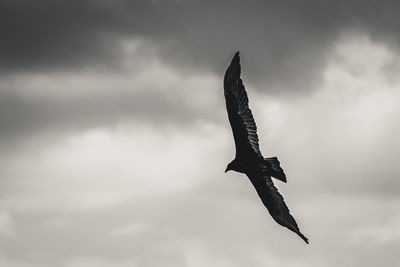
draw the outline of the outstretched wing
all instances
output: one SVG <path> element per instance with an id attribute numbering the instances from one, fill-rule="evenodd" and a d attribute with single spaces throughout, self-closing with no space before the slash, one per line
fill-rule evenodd
<path id="1" fill-rule="evenodd" d="M 270 177 L 269 176 L 253 174 L 246 174 L 249 178 L 256 190 L 263 203 L 268 210 L 271 215 L 276 222 L 294 232 L 300 236 L 308 244 L 308 239 L 301 233 L 297 224 L 294 218 L 292 217 L 288 208 L 286 205 L 282 196 L 274 185 Z"/>
<path id="2" fill-rule="evenodd" d="M 257 132 L 257 128 L 251 111 L 248 106 L 248 98 L 241 77 L 240 79 L 241 70 L 239 52 L 236 53 L 233 59 L 225 74 L 224 81 L 224 92 L 229 120 L 232 128 L 236 149 L 236 157 L 242 157 L 247 158 L 256 156 L 257 157 L 262 157 L 259 147 Z"/>

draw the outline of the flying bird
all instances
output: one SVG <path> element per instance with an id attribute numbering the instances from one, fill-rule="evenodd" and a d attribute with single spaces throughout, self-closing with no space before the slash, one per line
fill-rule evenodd
<path id="1" fill-rule="evenodd" d="M 241 78 L 241 70 L 239 52 L 236 52 L 229 67 L 226 71 L 224 78 L 224 92 L 227 111 L 233 134 L 236 150 L 236 155 L 233 161 L 228 164 L 225 173 L 230 170 L 246 174 L 256 190 L 263 203 L 268 210 L 270 214 L 276 222 L 294 232 L 298 235 L 308 244 L 308 239 L 301 233 L 295 220 L 291 215 L 289 210 L 282 196 L 278 191 L 271 178 L 272 177 L 286 183 L 286 176 L 278 161 L 277 157 L 264 158 L 260 151 L 258 140 L 257 129 L 252 113 L 248 105 L 248 97 Z"/>

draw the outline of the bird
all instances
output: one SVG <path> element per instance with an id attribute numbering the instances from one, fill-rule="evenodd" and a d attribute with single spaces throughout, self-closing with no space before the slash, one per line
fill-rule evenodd
<path id="1" fill-rule="evenodd" d="M 287 182 L 286 176 L 277 157 L 264 158 L 260 150 L 256 124 L 248 104 L 248 97 L 241 76 L 241 69 L 239 51 L 237 51 L 225 73 L 223 84 L 226 103 L 226 107 L 230 124 L 232 129 L 236 151 L 235 157 L 227 166 L 225 173 L 231 170 L 237 172 L 246 174 L 253 185 L 262 202 L 267 209 L 274 220 L 282 226 L 287 228 L 295 233 L 299 236 L 308 244 L 308 238 L 301 233 L 296 222 L 285 203 L 284 199 L 275 186 L 271 178 L 272 177 L 285 183 Z"/>

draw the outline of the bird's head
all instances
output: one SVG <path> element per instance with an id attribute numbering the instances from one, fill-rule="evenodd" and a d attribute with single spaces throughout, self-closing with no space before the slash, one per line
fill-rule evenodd
<path id="1" fill-rule="evenodd" d="M 235 166 L 236 162 L 234 161 L 233 161 L 229 163 L 226 168 L 225 173 L 229 171 L 230 170 L 235 170 Z"/>
<path id="2" fill-rule="evenodd" d="M 225 173 L 229 171 L 229 170 L 233 170 L 232 169 L 230 165 L 229 163 L 226 168 Z"/>

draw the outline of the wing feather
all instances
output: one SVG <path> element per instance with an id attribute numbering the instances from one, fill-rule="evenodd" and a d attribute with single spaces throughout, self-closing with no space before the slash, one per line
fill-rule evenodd
<path id="1" fill-rule="evenodd" d="M 224 81 L 224 92 L 226 101 L 226 105 L 229 119 L 232 129 L 234 137 L 236 149 L 236 157 L 262 157 L 259 147 L 259 141 L 257 133 L 257 128 L 251 111 L 248 105 L 248 97 L 241 78 L 240 79 L 241 70 L 239 52 L 237 52 L 232 60 L 232 61 L 225 74 Z"/>
<path id="2" fill-rule="evenodd" d="M 268 210 L 271 215 L 276 222 L 294 232 L 300 236 L 308 244 L 308 239 L 301 233 L 297 224 L 284 201 L 283 197 L 278 191 L 271 179 L 271 177 L 264 175 L 250 174 L 246 174 L 249 178 L 256 190 L 263 203 Z"/>

